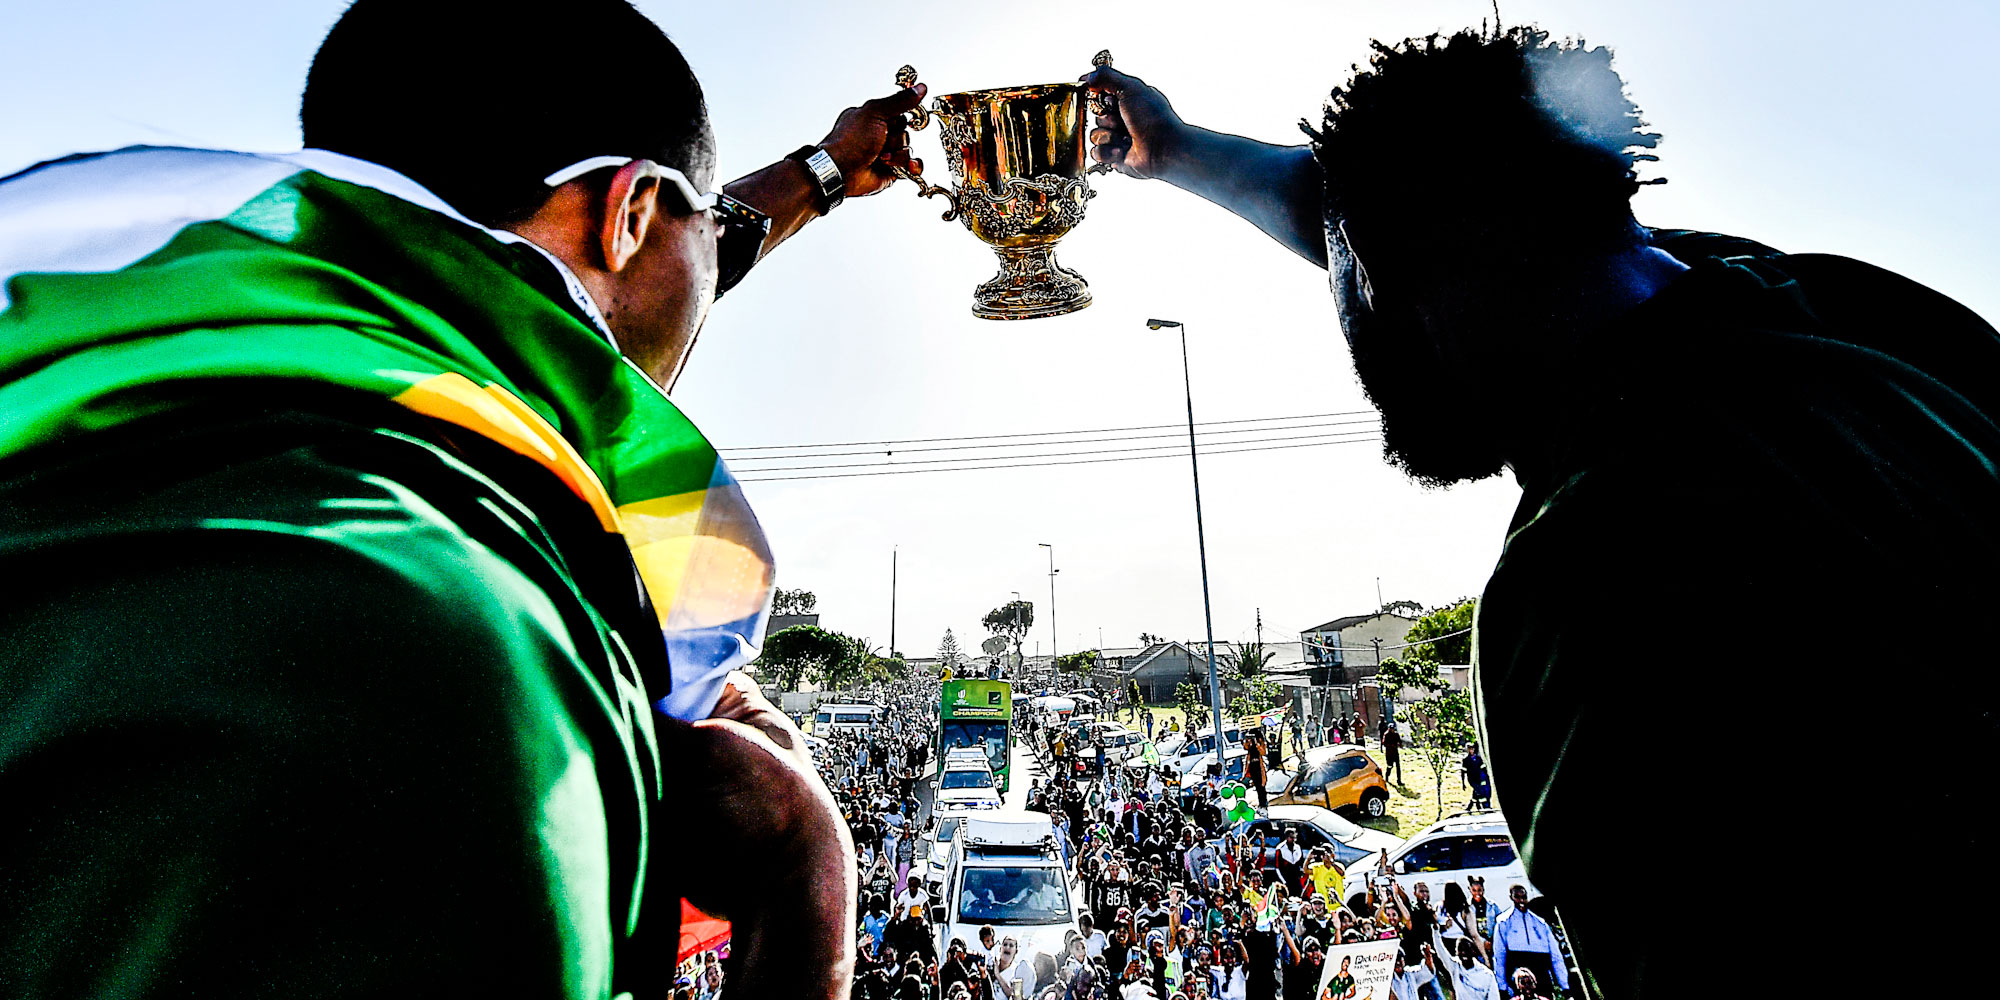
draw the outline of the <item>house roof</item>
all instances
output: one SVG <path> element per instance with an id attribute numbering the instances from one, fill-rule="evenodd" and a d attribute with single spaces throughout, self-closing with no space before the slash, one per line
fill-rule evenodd
<path id="1" fill-rule="evenodd" d="M 1374 619 L 1387 616 L 1401 618 L 1405 617 L 1391 612 L 1377 612 L 1377 613 L 1339 618 L 1303 631 L 1307 633 L 1326 632 L 1337 632 Z"/>

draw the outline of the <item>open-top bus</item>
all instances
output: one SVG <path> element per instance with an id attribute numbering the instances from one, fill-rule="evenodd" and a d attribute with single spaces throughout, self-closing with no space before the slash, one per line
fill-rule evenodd
<path id="1" fill-rule="evenodd" d="M 941 774 L 947 753 L 956 748 L 981 748 L 986 752 L 997 786 L 1003 794 L 1008 790 L 1013 711 L 1011 683 L 1003 680 L 956 679 L 943 682 L 938 743 L 935 754 Z"/>

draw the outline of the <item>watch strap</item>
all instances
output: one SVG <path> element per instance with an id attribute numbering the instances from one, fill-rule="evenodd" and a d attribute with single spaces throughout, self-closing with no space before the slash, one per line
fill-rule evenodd
<path id="1" fill-rule="evenodd" d="M 817 185 L 816 202 L 821 215 L 829 212 L 844 200 L 844 178 L 838 167 L 824 149 L 813 145 L 804 146 L 785 157 L 800 162 L 813 177 Z"/>

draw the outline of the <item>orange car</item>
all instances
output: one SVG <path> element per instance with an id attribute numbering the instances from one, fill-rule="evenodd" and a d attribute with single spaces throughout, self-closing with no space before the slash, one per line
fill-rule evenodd
<path id="1" fill-rule="evenodd" d="M 1358 747 L 1347 745 L 1312 747 L 1293 765 L 1296 769 L 1290 782 L 1283 792 L 1271 797 L 1270 804 L 1314 805 L 1336 810 L 1356 809 L 1364 816 L 1377 819 L 1386 814 L 1389 797 L 1388 786 L 1377 763 Z"/>

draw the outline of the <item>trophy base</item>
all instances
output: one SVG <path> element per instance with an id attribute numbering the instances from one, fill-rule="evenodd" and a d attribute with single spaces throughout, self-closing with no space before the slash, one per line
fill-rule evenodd
<path id="1" fill-rule="evenodd" d="M 972 313 L 979 318 L 994 320 L 1016 320 L 1052 317 L 1080 310 L 1089 306 L 1093 300 L 1087 282 L 1078 274 L 1055 262 L 1053 245 L 1026 248 L 994 248 L 1001 262 L 1000 273 L 975 288 Z"/>

